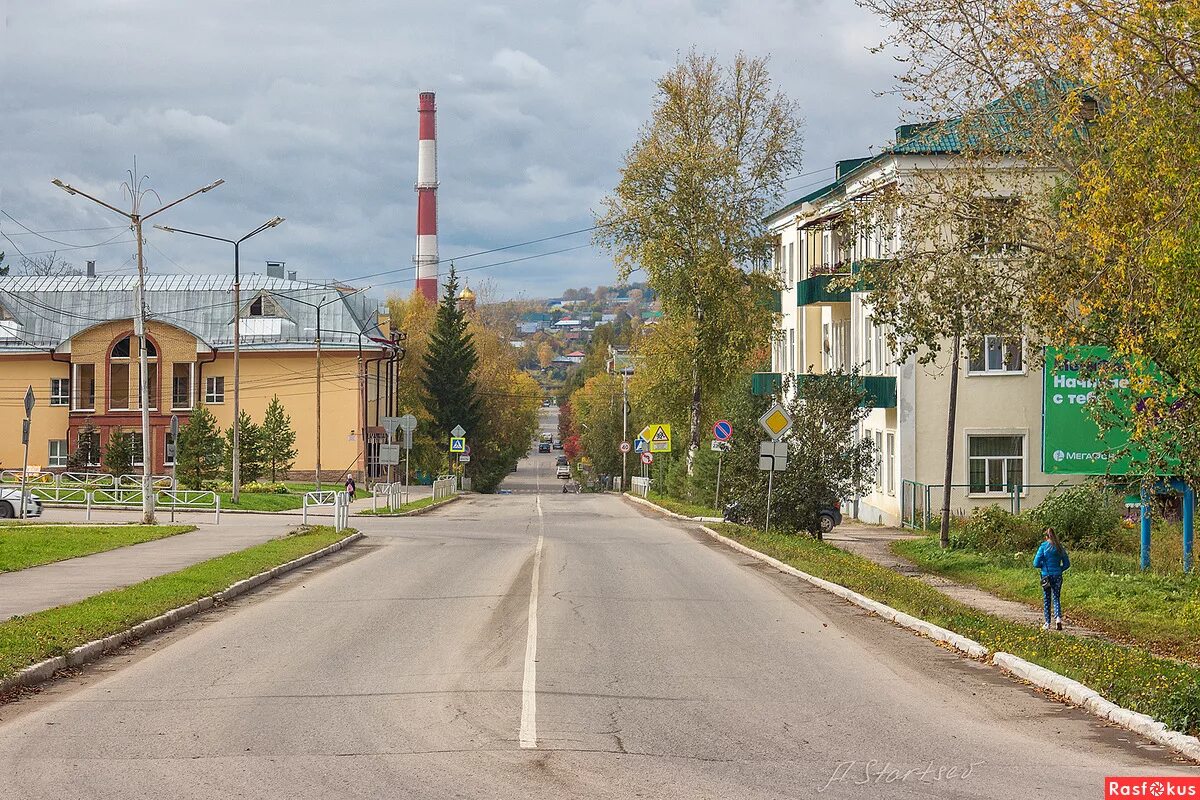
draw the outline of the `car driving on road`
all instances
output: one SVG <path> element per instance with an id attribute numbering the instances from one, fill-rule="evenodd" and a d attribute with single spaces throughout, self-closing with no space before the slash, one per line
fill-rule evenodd
<path id="1" fill-rule="evenodd" d="M 570 479 L 570 466 L 566 464 L 557 465 L 556 472 L 556 477 L 560 479 Z"/>

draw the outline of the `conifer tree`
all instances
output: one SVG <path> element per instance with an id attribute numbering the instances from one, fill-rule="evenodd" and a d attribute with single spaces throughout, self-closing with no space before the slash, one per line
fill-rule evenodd
<path id="1" fill-rule="evenodd" d="M 263 440 L 261 428 L 254 423 L 248 413 L 242 409 L 240 413 L 240 437 L 239 441 L 240 463 L 240 476 L 242 484 L 256 481 L 265 472 L 265 460 L 263 452 Z M 233 426 L 226 431 L 223 459 L 223 469 L 225 477 L 232 480 Z"/>
<path id="2" fill-rule="evenodd" d="M 453 265 L 451 265 L 443 296 L 436 313 L 434 327 L 424 359 L 422 385 L 425 391 L 425 405 L 443 441 L 447 441 L 450 431 L 457 425 L 461 425 L 467 432 L 468 437 L 478 430 L 481 413 L 476 381 L 471 376 L 479 358 L 469 330 L 465 312 L 458 307 L 457 296 L 459 283 Z"/>
<path id="3" fill-rule="evenodd" d="M 272 483 L 276 482 L 292 469 L 297 453 L 295 446 L 296 435 L 291 425 L 290 417 L 285 411 L 277 395 L 274 395 L 266 410 L 261 430 L 261 456 L 265 473 L 269 475 Z"/>
<path id="4" fill-rule="evenodd" d="M 206 407 L 200 406 L 191 416 L 189 422 L 180 428 L 176 456 L 176 469 L 178 478 L 182 484 L 198 489 L 220 477 L 224 452 L 224 439 L 215 418 Z"/>
<path id="5" fill-rule="evenodd" d="M 105 472 L 117 476 L 127 475 L 131 473 L 135 455 L 133 437 L 129 432 L 114 430 L 109 436 L 109 440 L 102 457 L 102 466 Z"/>

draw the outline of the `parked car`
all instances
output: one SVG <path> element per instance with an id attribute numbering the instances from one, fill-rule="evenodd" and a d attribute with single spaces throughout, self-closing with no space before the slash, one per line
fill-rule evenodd
<path id="1" fill-rule="evenodd" d="M 563 464 L 556 467 L 556 477 L 560 479 L 569 479 L 571 476 L 570 468 L 568 464 Z"/>
<path id="2" fill-rule="evenodd" d="M 822 509 L 818 512 L 819 518 L 819 535 L 821 536 L 832 531 L 834 527 L 842 523 L 842 514 L 838 507 L 834 506 Z M 726 505 L 723 511 L 724 521 L 736 523 L 746 523 L 748 519 L 739 502 L 733 501 Z"/>
<path id="3" fill-rule="evenodd" d="M 0 519 L 15 518 L 20 516 L 21 494 L 19 488 L 0 488 Z M 42 515 L 42 503 L 28 491 L 25 498 L 25 517 L 37 517 Z"/>
<path id="4" fill-rule="evenodd" d="M 538 448 L 539 453 L 551 453 L 551 443 L 543 441 L 539 443 Z"/>

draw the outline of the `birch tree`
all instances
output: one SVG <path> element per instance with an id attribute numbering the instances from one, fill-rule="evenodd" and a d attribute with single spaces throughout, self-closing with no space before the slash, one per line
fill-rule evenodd
<path id="1" fill-rule="evenodd" d="M 692 332 L 690 342 L 677 356 L 685 366 L 688 390 L 688 469 L 690 475 L 701 439 L 705 398 L 720 392 L 739 371 L 747 355 L 770 336 L 774 317 L 755 300 L 775 285 L 776 277 L 753 267 L 766 261 L 772 243 L 763 220 L 782 198 L 784 178 L 798 171 L 801 161 L 801 124 L 795 104 L 774 88 L 765 61 L 739 54 L 728 66 L 692 50 L 658 81 L 658 90 L 650 118 L 626 154 L 619 183 L 605 201 L 597 239 L 613 254 L 622 281 L 637 269 L 645 270 L 667 319 Z"/>

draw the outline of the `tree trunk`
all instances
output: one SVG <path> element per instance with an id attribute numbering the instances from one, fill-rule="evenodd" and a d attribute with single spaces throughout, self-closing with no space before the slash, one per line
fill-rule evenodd
<path id="1" fill-rule="evenodd" d="M 950 375 L 946 449 L 943 489 L 943 498 L 940 529 L 940 546 L 944 549 L 949 547 L 949 531 L 955 436 L 957 395 L 961 342 L 961 336 L 955 335 L 953 342 L 953 352 Z"/>
<path id="2" fill-rule="evenodd" d="M 687 475 L 693 478 L 696 458 L 700 446 L 701 426 L 701 387 L 699 369 L 698 365 L 694 361 L 692 381 L 692 397 L 690 405 L 690 424 L 689 443 L 687 455 Z"/>

